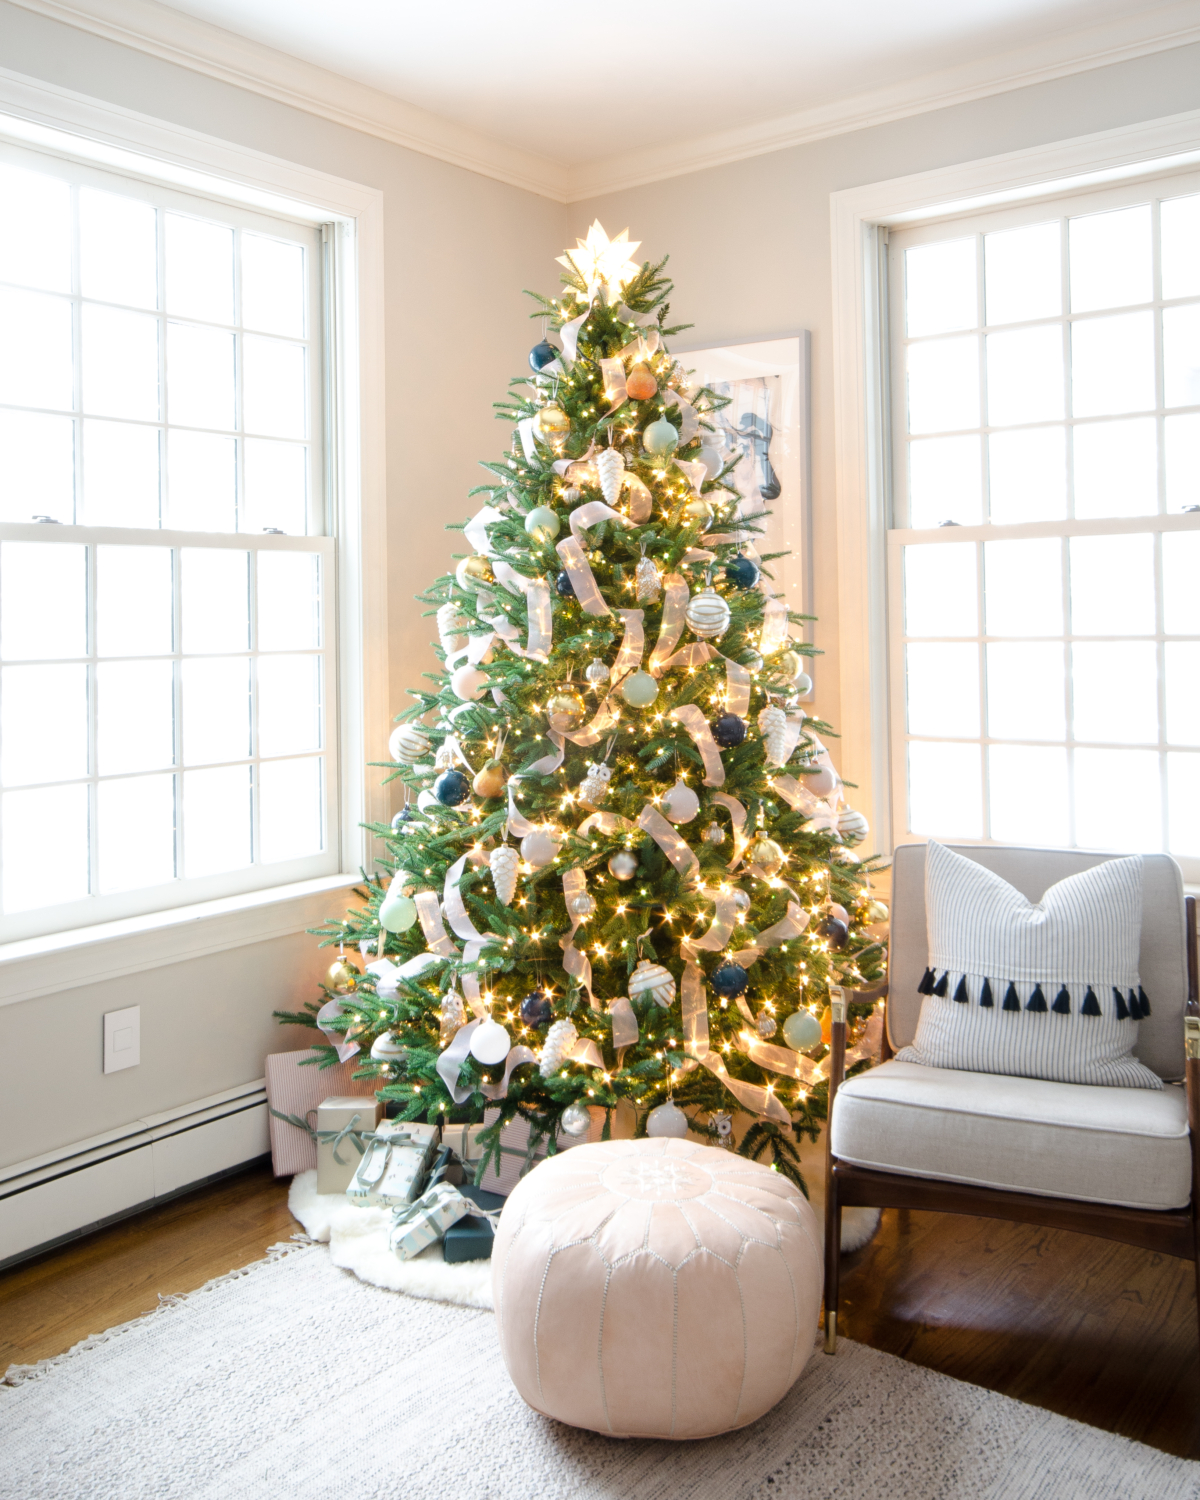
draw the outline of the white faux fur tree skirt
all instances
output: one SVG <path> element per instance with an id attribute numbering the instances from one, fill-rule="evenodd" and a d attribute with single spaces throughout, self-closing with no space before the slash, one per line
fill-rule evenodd
<path id="1" fill-rule="evenodd" d="M 296 1175 L 289 1193 L 289 1209 L 312 1239 L 329 1244 L 332 1262 L 372 1285 L 418 1297 L 478 1308 L 492 1308 L 491 1261 L 446 1264 L 440 1244 L 435 1244 L 410 1261 L 400 1261 L 388 1246 L 391 1211 L 356 1207 L 342 1195 L 319 1195 L 316 1190 L 316 1170 Z M 851 1208 L 842 1211 L 842 1253 L 848 1253 L 869 1242 L 881 1220 L 879 1209 Z M 823 1134 L 819 1143 L 804 1142 L 799 1152 L 812 1206 L 823 1220 L 825 1143 Z"/>

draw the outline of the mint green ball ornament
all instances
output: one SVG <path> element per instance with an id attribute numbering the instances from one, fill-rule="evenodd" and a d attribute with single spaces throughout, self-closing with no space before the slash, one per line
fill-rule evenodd
<path id="1" fill-rule="evenodd" d="M 654 456 L 666 456 L 675 450 L 679 441 L 679 433 L 673 424 L 664 417 L 660 418 L 647 426 L 643 433 L 643 444 L 646 451 Z"/>
<path id="2" fill-rule="evenodd" d="M 621 693 L 627 703 L 635 707 L 647 707 L 656 700 L 659 690 L 659 685 L 655 678 L 645 671 L 638 671 L 628 676 L 621 687 Z"/>
<path id="3" fill-rule="evenodd" d="M 381 927 L 390 932 L 399 933 L 408 930 L 417 920 L 417 909 L 413 900 L 407 896 L 389 893 L 380 905 L 379 920 Z"/>
<path id="4" fill-rule="evenodd" d="M 789 1047 L 797 1051 L 807 1051 L 823 1040 L 820 1022 L 811 1012 L 802 1009 L 787 1017 L 783 1024 L 783 1039 Z"/>
<path id="5" fill-rule="evenodd" d="M 527 514 L 524 524 L 526 532 L 540 541 L 549 541 L 554 539 L 560 530 L 561 524 L 559 517 L 553 510 L 545 506 L 537 506 Z"/>

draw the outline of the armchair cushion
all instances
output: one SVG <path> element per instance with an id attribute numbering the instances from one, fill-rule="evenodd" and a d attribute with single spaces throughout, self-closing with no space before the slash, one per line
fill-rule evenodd
<path id="1" fill-rule="evenodd" d="M 830 1149 L 836 1158 L 878 1170 L 1047 1196 L 1157 1210 L 1182 1208 L 1190 1202 L 1191 1154 L 1184 1089 L 1170 1085 L 1160 1091 L 1073 1084 L 930 1067 L 894 1059 L 844 1082 L 836 1093 L 830 1128 Z"/>
<path id="2" fill-rule="evenodd" d="M 1161 1089 L 1161 1079 L 1133 1056 L 1141 1017 L 1149 1014 L 1150 998 L 1141 985 L 1138 968 L 1142 920 L 1142 856 L 1112 859 L 1058 881 L 1035 904 L 995 872 L 932 841 L 927 845 L 925 906 L 928 929 L 928 966 L 919 988 L 924 997 L 914 1042 L 899 1053 L 902 1060 L 931 1066 L 1081 1084 Z"/>

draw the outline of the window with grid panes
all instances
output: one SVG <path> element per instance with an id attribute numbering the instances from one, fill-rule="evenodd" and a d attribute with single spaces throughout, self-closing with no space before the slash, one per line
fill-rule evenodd
<path id="1" fill-rule="evenodd" d="M 326 533 L 322 472 L 321 240 L 314 228 L 18 148 L 1 148 L 0 158 L 0 938 L 13 939 L 309 878 L 336 870 L 330 631 L 333 542 Z"/>
<path id="2" fill-rule="evenodd" d="M 892 232 L 888 246 L 893 442 L 893 528 L 889 533 L 889 615 L 894 821 L 898 840 L 915 837 L 1172 853 L 1192 879 L 1200 878 L 1200 202 L 1200 176 L 1175 176 Z"/>

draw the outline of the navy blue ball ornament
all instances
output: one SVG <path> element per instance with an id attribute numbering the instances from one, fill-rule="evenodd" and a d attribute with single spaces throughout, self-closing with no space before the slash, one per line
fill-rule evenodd
<path id="1" fill-rule="evenodd" d="M 724 749 L 733 748 L 742 744 L 746 737 L 747 729 L 745 721 L 735 714 L 724 714 L 714 721 L 712 727 L 713 736 L 717 744 Z"/>
<path id="2" fill-rule="evenodd" d="M 527 1026 L 541 1030 L 547 1028 L 553 1019 L 553 1010 L 551 1002 L 543 991 L 535 990 L 524 998 L 519 1008 L 520 1019 Z"/>
<path id="3" fill-rule="evenodd" d="M 724 574 L 727 581 L 732 585 L 740 589 L 750 589 L 756 585 L 760 576 L 760 570 L 757 564 L 747 557 L 737 555 L 725 565 Z"/>
<path id="4" fill-rule="evenodd" d="M 827 914 L 817 925 L 816 930 L 817 934 L 826 940 L 832 949 L 839 950 L 843 948 L 847 942 L 849 933 L 847 924 L 831 914 Z"/>
<path id="5" fill-rule="evenodd" d="M 561 598 L 575 598 L 575 590 L 569 573 L 564 569 L 556 575 L 555 582 L 555 589 Z"/>
<path id="6" fill-rule="evenodd" d="M 559 351 L 544 338 L 530 350 L 529 357 L 529 364 L 533 371 L 539 372 L 552 362 L 558 357 Z"/>
<path id="7" fill-rule="evenodd" d="M 394 833 L 399 833 L 404 831 L 404 825 L 411 823 L 414 819 L 412 811 L 406 806 L 401 811 L 397 812 L 391 820 L 391 827 Z"/>
<path id="8" fill-rule="evenodd" d="M 442 773 L 433 784 L 433 793 L 438 802 L 447 807 L 455 807 L 467 800 L 470 795 L 471 787 L 469 779 L 460 770 L 452 769 Z"/>
<path id="9" fill-rule="evenodd" d="M 724 998 L 732 999 L 738 997 L 746 990 L 748 979 L 747 971 L 741 966 L 732 962 L 726 962 L 716 969 L 709 979 L 715 992 Z"/>

